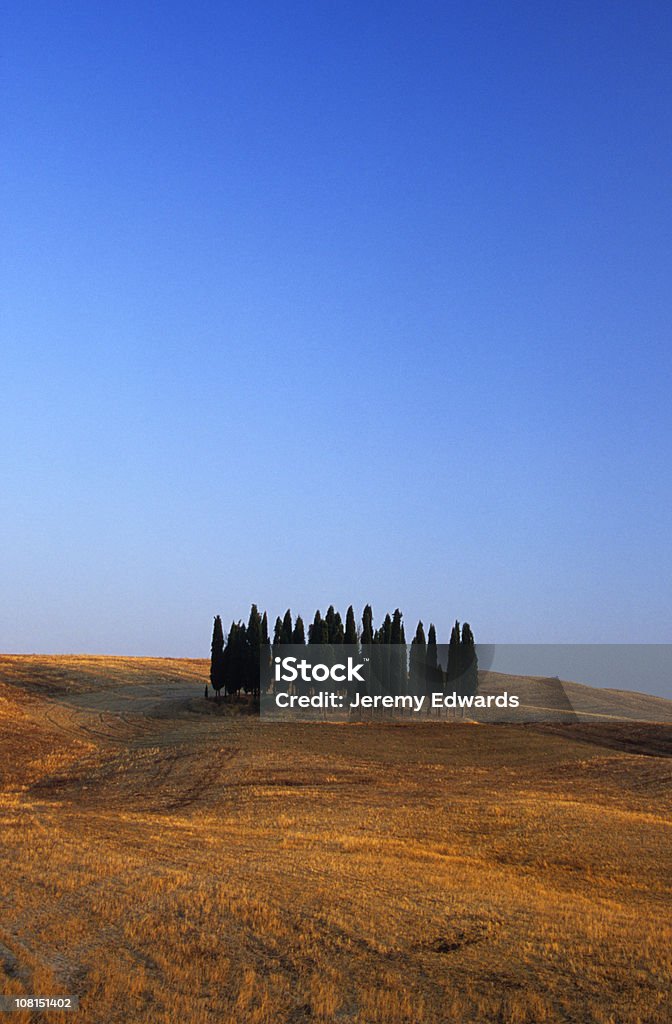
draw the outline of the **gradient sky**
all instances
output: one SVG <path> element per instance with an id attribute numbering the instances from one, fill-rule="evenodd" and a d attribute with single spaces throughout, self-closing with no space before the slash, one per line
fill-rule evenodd
<path id="1" fill-rule="evenodd" d="M 499 643 L 670 642 L 671 518 L 672 8 L 665 2 L 382 3 L 276 2 L 38 2 L 5 4 L 1 31 L 3 304 L 0 388 L 0 650 L 208 656 L 213 614 L 245 619 L 253 600 L 274 617 L 288 606 L 311 619 L 316 606 L 372 603 L 376 617 L 400 605 L 410 635 L 419 616 L 447 641 L 452 619 L 469 620 L 479 641 Z"/>

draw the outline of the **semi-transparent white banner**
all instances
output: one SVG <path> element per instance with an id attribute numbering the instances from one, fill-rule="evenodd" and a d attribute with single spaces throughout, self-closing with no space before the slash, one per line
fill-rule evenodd
<path id="1" fill-rule="evenodd" d="M 409 721 L 548 722 L 591 722 L 640 721 L 672 723 L 672 645 L 372 645 L 275 645 L 262 660 L 260 680 L 260 713 L 264 721 L 360 721 L 390 718 Z"/>

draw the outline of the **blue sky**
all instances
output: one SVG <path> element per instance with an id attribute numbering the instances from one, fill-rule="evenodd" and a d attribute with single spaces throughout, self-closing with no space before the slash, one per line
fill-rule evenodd
<path id="1" fill-rule="evenodd" d="M 410 634 L 419 616 L 447 641 L 452 619 L 468 619 L 482 643 L 670 642 L 671 218 L 672 9 L 665 3 L 271 3 L 8 4 L 2 27 L 2 193 L 3 277 L 0 488 L 0 650 L 207 655 L 213 614 L 245 618 L 252 600 L 275 614 L 371 602 L 377 617 L 400 605 Z"/>

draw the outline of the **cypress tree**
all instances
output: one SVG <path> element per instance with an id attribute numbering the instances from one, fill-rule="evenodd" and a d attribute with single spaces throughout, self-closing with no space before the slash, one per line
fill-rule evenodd
<path id="1" fill-rule="evenodd" d="M 409 682 L 411 694 L 420 696 L 426 693 L 426 677 L 427 645 L 422 621 L 419 621 L 416 632 L 411 644 L 410 655 L 409 674 L 410 678 Z"/>
<path id="2" fill-rule="evenodd" d="M 296 645 L 304 645 L 306 642 L 304 624 L 301 616 L 299 615 L 296 620 L 292 636 L 292 643 Z"/>
<path id="3" fill-rule="evenodd" d="M 335 657 L 333 643 L 331 637 L 333 633 L 335 622 L 335 615 L 332 621 L 332 628 L 330 633 L 329 623 L 325 617 L 320 624 L 321 638 L 320 642 L 324 649 L 321 655 L 325 664 L 330 667 L 335 663 Z"/>
<path id="4" fill-rule="evenodd" d="M 313 622 L 309 627 L 309 644 L 313 645 L 322 643 L 322 619 L 320 611 L 316 610 Z"/>
<path id="5" fill-rule="evenodd" d="M 400 631 L 400 639 L 398 656 L 399 660 L 399 670 L 400 684 L 401 688 L 400 692 L 406 692 L 408 688 L 408 651 L 406 641 L 404 625 L 402 619 Z"/>
<path id="6" fill-rule="evenodd" d="M 247 686 L 249 677 L 249 658 L 245 624 L 232 622 L 224 652 L 224 665 L 226 689 L 228 695 L 238 694 L 242 688 Z"/>
<path id="7" fill-rule="evenodd" d="M 361 651 L 363 656 L 369 656 L 370 660 L 369 665 L 369 676 L 371 693 L 379 692 L 380 684 L 380 676 L 379 651 L 375 639 L 373 629 L 373 615 L 371 606 L 367 604 L 364 608 L 362 614 Z"/>
<path id="8" fill-rule="evenodd" d="M 329 640 L 330 644 L 334 644 L 339 645 L 344 643 L 344 628 L 341 616 L 339 612 L 335 612 L 332 628 L 330 626 Z"/>
<path id="9" fill-rule="evenodd" d="M 292 626 L 292 620 L 291 611 L 287 609 L 282 622 L 281 639 L 280 643 L 287 644 L 291 644 L 293 631 Z"/>
<path id="10" fill-rule="evenodd" d="M 425 675 L 426 683 L 426 693 L 428 704 L 431 700 L 431 692 L 442 692 L 443 686 L 442 673 L 438 663 L 438 652 L 436 638 L 436 632 L 433 622 L 429 628 L 427 640 L 426 659 L 426 671 Z"/>
<path id="11" fill-rule="evenodd" d="M 333 605 L 330 605 L 325 616 L 325 620 L 328 627 L 328 643 L 334 643 L 334 638 L 336 626 L 336 613 Z"/>
<path id="12" fill-rule="evenodd" d="M 261 647 L 262 639 L 262 621 L 256 604 L 252 604 L 246 634 L 244 686 L 246 692 L 250 692 L 254 695 L 258 694 L 260 686 Z"/>
<path id="13" fill-rule="evenodd" d="M 381 628 L 373 630 L 371 637 L 371 660 L 370 664 L 371 678 L 373 688 L 372 693 L 382 693 L 383 673 L 383 651 L 381 635 Z M 366 624 L 363 624 L 362 641 L 362 654 L 366 653 L 364 641 L 366 634 Z"/>
<path id="14" fill-rule="evenodd" d="M 220 691 L 224 684 L 224 639 L 221 618 L 218 614 L 214 620 L 211 648 L 210 678 L 210 682 L 215 692 L 218 700 Z"/>
<path id="15" fill-rule="evenodd" d="M 283 624 L 281 619 L 278 615 L 275 622 L 273 642 L 273 647 L 279 645 L 282 641 L 282 628 Z"/>
<path id="16" fill-rule="evenodd" d="M 362 625 L 361 642 L 363 648 L 371 645 L 374 643 L 373 620 L 372 607 L 367 604 L 364 609 L 362 615 Z"/>
<path id="17" fill-rule="evenodd" d="M 347 608 L 345 628 L 343 629 L 342 640 L 343 643 L 355 648 L 359 658 L 359 649 L 355 617 L 352 605 Z M 347 691 L 350 702 L 353 699 L 356 692 L 365 693 L 365 684 L 353 680 L 347 685 Z M 371 658 L 368 652 L 365 656 Z M 369 672 L 371 667 L 369 662 Z"/>
<path id="18" fill-rule="evenodd" d="M 452 629 L 449 644 L 446 684 L 447 690 L 461 693 L 460 681 L 462 673 L 461 656 L 461 643 L 460 626 L 459 621 L 456 621 Z"/>
<path id="19" fill-rule="evenodd" d="M 271 651 L 268 627 L 268 618 L 265 610 L 262 617 L 261 630 L 261 643 L 260 664 L 261 668 L 260 685 L 263 692 L 267 692 L 270 687 L 271 677 Z"/>
<path id="20" fill-rule="evenodd" d="M 392 620 L 390 639 L 391 644 L 398 649 L 390 652 L 391 663 L 390 667 L 392 694 L 401 694 L 405 691 L 407 684 L 407 659 L 405 641 L 401 611 L 397 608 L 394 613 Z"/>
<path id="21" fill-rule="evenodd" d="M 393 670 L 391 661 L 392 625 L 392 617 L 387 613 L 381 627 L 377 632 L 378 638 L 378 642 L 381 646 L 379 665 L 380 679 L 383 692 L 388 693 L 394 693 L 393 686 Z"/>
<path id="22" fill-rule="evenodd" d="M 239 672 L 238 679 L 233 681 L 238 683 L 236 690 L 239 691 L 242 687 L 248 693 L 250 681 L 249 677 L 250 673 L 250 667 L 249 644 L 247 636 L 247 629 L 245 623 L 240 623 L 238 631 L 238 658 Z"/>
<path id="23" fill-rule="evenodd" d="M 468 695 L 475 695 L 478 687 L 478 662 L 474 636 L 469 623 L 465 622 L 462 627 L 461 648 L 461 655 L 463 678 L 463 684 L 464 692 Z"/>
<path id="24" fill-rule="evenodd" d="M 348 645 L 357 645 L 358 641 L 355 617 L 353 607 L 351 604 L 347 609 L 344 636 L 344 643 Z"/>

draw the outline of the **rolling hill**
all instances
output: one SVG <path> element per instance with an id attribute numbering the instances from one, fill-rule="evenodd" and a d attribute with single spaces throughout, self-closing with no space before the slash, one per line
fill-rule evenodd
<path id="1" fill-rule="evenodd" d="M 667 1024 L 672 986 L 672 732 L 666 708 L 654 698 L 563 684 L 578 720 L 474 727 L 449 721 L 375 722 L 351 725 L 262 724 L 246 707 L 203 700 L 208 662 L 161 659 L 0 657 L 0 840 L 3 864 L 0 924 L 0 975 L 4 994 L 79 995 L 82 1022 L 187 1022 L 417 1024 L 496 1022 L 500 1024 Z M 518 680 L 532 704 L 548 699 L 549 685 L 538 680 Z M 617 720 L 627 712 L 659 714 L 658 723 Z M 53 1020 L 54 1014 L 18 1012 L 15 1021 Z M 512 686 L 510 679 L 483 676 L 482 687 Z"/>

